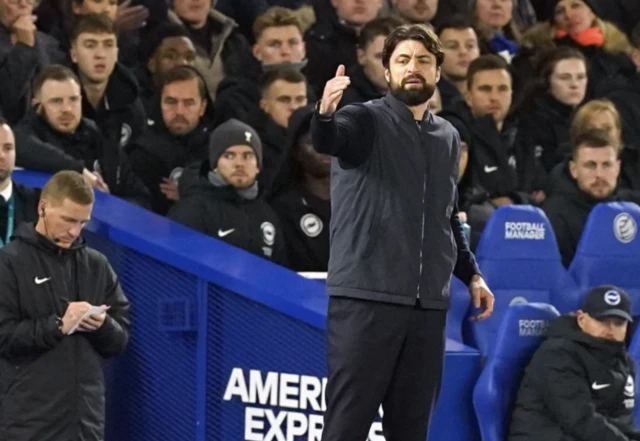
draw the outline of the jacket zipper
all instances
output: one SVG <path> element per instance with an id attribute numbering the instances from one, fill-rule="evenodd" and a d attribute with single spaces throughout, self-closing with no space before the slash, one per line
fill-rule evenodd
<path id="1" fill-rule="evenodd" d="M 423 177 L 423 189 L 421 207 L 422 212 L 421 231 L 420 249 L 419 260 L 419 276 L 417 286 L 416 297 L 419 301 L 420 297 L 421 280 L 423 269 L 423 248 L 425 232 L 425 211 L 424 207 L 426 195 L 427 171 L 425 162 L 425 171 Z M 416 122 L 418 129 L 419 137 L 421 141 L 421 127 L 419 122 Z"/>

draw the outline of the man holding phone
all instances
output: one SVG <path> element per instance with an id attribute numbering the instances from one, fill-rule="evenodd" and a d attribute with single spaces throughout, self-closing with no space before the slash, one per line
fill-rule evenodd
<path id="1" fill-rule="evenodd" d="M 12 241 L 0 250 L 0 370 L 0 431 L 5 439 L 14 441 L 41 440 L 69 440 L 100 441 L 104 439 L 104 385 L 103 359 L 120 354 L 125 350 L 129 339 L 129 302 L 122 291 L 116 275 L 104 255 L 86 246 L 79 234 L 90 219 L 94 201 L 94 190 L 77 171 L 62 171 L 53 176 L 43 189 L 38 206 L 39 219 L 36 225 L 24 223 L 17 229 Z"/>

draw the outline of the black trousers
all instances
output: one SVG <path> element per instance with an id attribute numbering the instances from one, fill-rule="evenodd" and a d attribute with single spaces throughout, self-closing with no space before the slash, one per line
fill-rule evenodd
<path id="1" fill-rule="evenodd" d="M 347 298 L 330 297 L 327 324 L 328 379 L 322 441 L 365 441 L 381 403 L 383 411 L 382 425 L 386 441 L 425 441 L 431 414 L 436 402 L 442 377 L 445 335 L 446 310 L 434 310 Z"/>

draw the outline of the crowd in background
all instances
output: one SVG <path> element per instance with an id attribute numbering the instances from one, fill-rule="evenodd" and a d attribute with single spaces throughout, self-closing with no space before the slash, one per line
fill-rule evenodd
<path id="1" fill-rule="evenodd" d="M 423 23 L 435 29 L 445 53 L 438 89 L 430 103 L 430 109 L 458 129 L 462 143 L 457 201 L 469 224 L 474 248 L 488 219 L 498 207 L 509 204 L 538 204 L 551 220 L 565 266 L 570 264 L 587 217 L 594 206 L 603 201 L 640 201 L 640 3 L 634 0 L 361 0 L 266 1 L 158 0 L 0 0 L 0 110 L 15 132 L 15 166 L 46 172 L 75 169 L 96 187 L 296 271 L 326 271 L 329 251 L 331 157 L 315 152 L 309 133 L 314 104 L 341 63 L 352 81 L 339 106 L 352 105 L 381 97 L 388 92 L 382 60 L 383 39 L 402 23 Z M 6 219 L 7 204 L 0 199 L 0 219 Z M 10 163 L 9 155 L 0 153 L 0 162 Z"/>

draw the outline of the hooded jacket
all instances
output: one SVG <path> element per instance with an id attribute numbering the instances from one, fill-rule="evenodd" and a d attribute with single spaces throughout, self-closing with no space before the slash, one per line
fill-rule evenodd
<path id="1" fill-rule="evenodd" d="M 63 249 L 36 232 L 32 224 L 22 224 L 18 229 L 12 242 L 0 250 L 0 278 L 2 285 L 0 293 L 0 437 L 4 440 L 21 441 L 44 440 L 67 440 L 102 441 L 104 437 L 105 411 L 103 359 L 120 354 L 125 350 L 129 337 L 129 303 L 122 291 L 117 278 L 105 256 L 87 247 L 82 239 L 77 240 L 70 249 Z M 104 325 L 96 331 L 63 335 L 58 326 L 58 317 L 63 317 L 67 307 L 66 302 L 85 301 L 93 305 L 110 305 Z"/>
<path id="2" fill-rule="evenodd" d="M 252 199 L 245 199 L 231 186 L 216 187 L 208 181 L 207 175 L 210 170 L 209 160 L 194 164 L 185 169 L 179 181 L 180 200 L 169 210 L 168 217 L 195 230 L 228 243 L 260 257 L 286 266 L 286 251 L 283 234 L 277 216 L 271 207 L 259 197 Z"/>
<path id="3" fill-rule="evenodd" d="M 139 95 L 139 87 L 133 73 L 118 62 L 109 80 L 103 101 L 96 110 L 89 102 L 84 92 L 82 101 L 83 117 L 93 120 L 97 125 L 106 141 L 113 148 L 125 148 L 129 142 L 138 138 L 143 132 L 146 127 L 146 113 Z"/>
<path id="4" fill-rule="evenodd" d="M 56 131 L 42 117 L 32 110 L 27 117 L 15 128 L 16 148 L 16 164 L 21 167 L 37 171 L 53 173 L 63 170 L 72 170 L 82 173 L 84 168 L 100 173 L 108 186 L 111 193 L 132 202 L 145 207 L 149 205 L 149 194 L 147 188 L 133 172 L 127 158 L 119 147 L 110 143 L 106 140 L 93 121 L 83 118 L 75 132 L 71 134 L 63 134 Z"/>
<path id="5" fill-rule="evenodd" d="M 552 173 L 552 180 L 550 193 L 544 202 L 542 208 L 552 225 L 565 267 L 569 266 L 576 252 L 582 232 L 591 211 L 597 204 L 605 202 L 622 201 L 634 202 L 640 204 L 640 194 L 626 189 L 618 189 L 608 198 L 604 200 L 593 199 L 579 188 L 575 180 L 570 176 L 568 161 L 558 166 Z"/>
<path id="6" fill-rule="evenodd" d="M 547 337 L 535 353 L 525 372 L 516 401 L 513 413 L 508 441 L 617 441 L 640 440 L 640 434 L 633 426 L 633 414 L 635 391 L 635 368 L 632 360 L 626 351 L 624 342 L 615 342 L 593 337 L 585 333 L 578 327 L 576 317 L 569 315 L 558 318 L 549 326 Z"/>

